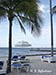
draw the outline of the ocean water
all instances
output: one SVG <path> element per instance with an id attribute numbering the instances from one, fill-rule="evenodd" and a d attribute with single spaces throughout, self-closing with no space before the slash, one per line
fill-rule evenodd
<path id="1" fill-rule="evenodd" d="M 31 55 L 40 54 L 44 54 L 51 53 L 51 50 L 50 48 L 12 48 L 12 56 L 17 54 L 20 55 Z M 8 56 L 9 49 L 7 48 L 0 48 L 0 56 Z M 53 49 L 56 51 L 56 48 Z M 44 50 L 44 51 L 40 51 L 43 50 Z M 50 51 L 48 52 L 49 49 Z M 46 51 L 45 51 L 45 50 L 46 50 Z"/>
<path id="2" fill-rule="evenodd" d="M 18 54 L 21 55 L 23 55 L 21 54 L 25 55 L 30 53 L 30 49 L 28 48 L 12 48 L 12 55 Z M 7 48 L 0 48 L 0 56 L 7 56 L 9 51 L 9 49 Z"/>

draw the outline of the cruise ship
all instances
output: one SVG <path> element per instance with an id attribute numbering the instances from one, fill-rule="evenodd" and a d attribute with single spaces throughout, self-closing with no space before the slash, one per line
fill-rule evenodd
<path id="1" fill-rule="evenodd" d="M 31 43 L 30 45 L 27 41 L 19 41 L 15 46 L 15 47 L 22 48 L 27 48 L 31 47 Z"/>

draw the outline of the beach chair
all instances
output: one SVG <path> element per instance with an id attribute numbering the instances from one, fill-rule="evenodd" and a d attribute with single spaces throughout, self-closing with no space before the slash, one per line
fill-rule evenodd
<path id="1" fill-rule="evenodd" d="M 13 70 L 18 70 L 16 71 L 20 70 L 20 72 L 28 72 L 30 69 L 30 63 L 28 59 L 19 59 L 21 60 L 13 61 L 12 60 L 11 66 Z"/>
<path id="2" fill-rule="evenodd" d="M 2 61 L 0 61 L 0 69 L 2 69 L 4 62 Z"/>
<path id="3" fill-rule="evenodd" d="M 45 62 L 49 62 L 49 60 L 50 56 L 42 56 L 41 60 Z"/>
<path id="4" fill-rule="evenodd" d="M 22 56 L 20 59 L 20 62 L 23 63 L 29 63 L 30 61 L 30 59 L 26 59 L 26 56 Z M 18 59 L 18 61 L 19 61 L 19 60 Z"/>
<path id="5" fill-rule="evenodd" d="M 16 55 L 14 56 L 13 56 L 11 60 L 11 64 L 13 64 L 15 62 L 19 62 L 24 60 L 25 58 L 25 56 L 20 56 L 20 57 Z"/>
<path id="6" fill-rule="evenodd" d="M 16 55 L 14 56 L 13 56 L 11 60 L 16 61 L 18 60 L 18 56 Z"/>
<path id="7" fill-rule="evenodd" d="M 25 60 L 20 60 L 21 63 L 30 63 L 30 59 L 23 59 Z"/>
<path id="8" fill-rule="evenodd" d="M 15 61 L 19 60 L 23 60 L 27 57 L 23 55 L 21 55 L 23 56 L 14 55 L 11 60 Z"/>
<path id="9" fill-rule="evenodd" d="M 0 75 L 5 74 L 6 74 L 7 70 L 7 61 L 5 60 L 0 60 Z"/>
<path id="10" fill-rule="evenodd" d="M 51 57 L 53 56 L 43 56 L 41 59 L 42 61 L 50 63 L 55 62 L 56 62 L 56 56 Z"/>
<path id="11" fill-rule="evenodd" d="M 27 72 L 29 72 L 31 67 L 30 64 L 31 63 L 24 63 L 21 70 Z"/>
<path id="12" fill-rule="evenodd" d="M 23 60 L 27 57 L 24 55 L 22 56 L 21 56 L 20 60 Z"/>
<path id="13" fill-rule="evenodd" d="M 17 62 L 13 62 L 15 63 L 11 64 L 11 67 L 12 69 L 17 71 L 21 69 L 22 68 L 22 64 Z"/>

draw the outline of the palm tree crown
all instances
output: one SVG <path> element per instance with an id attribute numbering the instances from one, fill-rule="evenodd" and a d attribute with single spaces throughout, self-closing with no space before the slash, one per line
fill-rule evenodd
<path id="1" fill-rule="evenodd" d="M 15 13 L 17 13 L 17 14 L 20 18 L 22 21 L 26 21 L 31 23 L 32 27 L 31 25 L 32 31 L 34 31 L 34 28 L 38 31 L 36 32 L 40 31 L 41 24 L 42 22 L 41 18 L 41 14 L 39 10 L 37 9 L 39 8 L 37 3 L 38 2 L 40 1 L 38 0 L 37 1 L 36 3 L 36 0 L 22 0 L 24 1 L 20 0 L 0 0 L 0 17 L 3 16 L 7 16 L 9 20 L 10 16 L 11 17 L 12 21 L 14 17 L 18 17 L 16 15 Z M 21 27 L 24 31 L 25 33 L 25 31 L 21 23 L 19 22 Z M 22 15 L 23 15 L 23 16 L 22 17 Z M 18 19 L 19 18 L 17 18 L 17 19 Z"/>

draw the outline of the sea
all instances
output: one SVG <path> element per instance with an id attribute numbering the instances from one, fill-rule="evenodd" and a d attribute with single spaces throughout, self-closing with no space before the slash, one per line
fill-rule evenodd
<path id="1" fill-rule="evenodd" d="M 21 55 L 38 55 L 43 54 L 47 54 L 51 53 L 51 48 L 12 48 L 12 57 L 14 55 L 18 55 L 16 54 Z M 4 48 L 0 48 L 0 56 L 8 56 L 9 50 L 9 49 L 5 47 L 6 48 L 2 47 Z M 56 53 L 56 48 L 52 49 L 54 50 L 54 53 Z"/>

